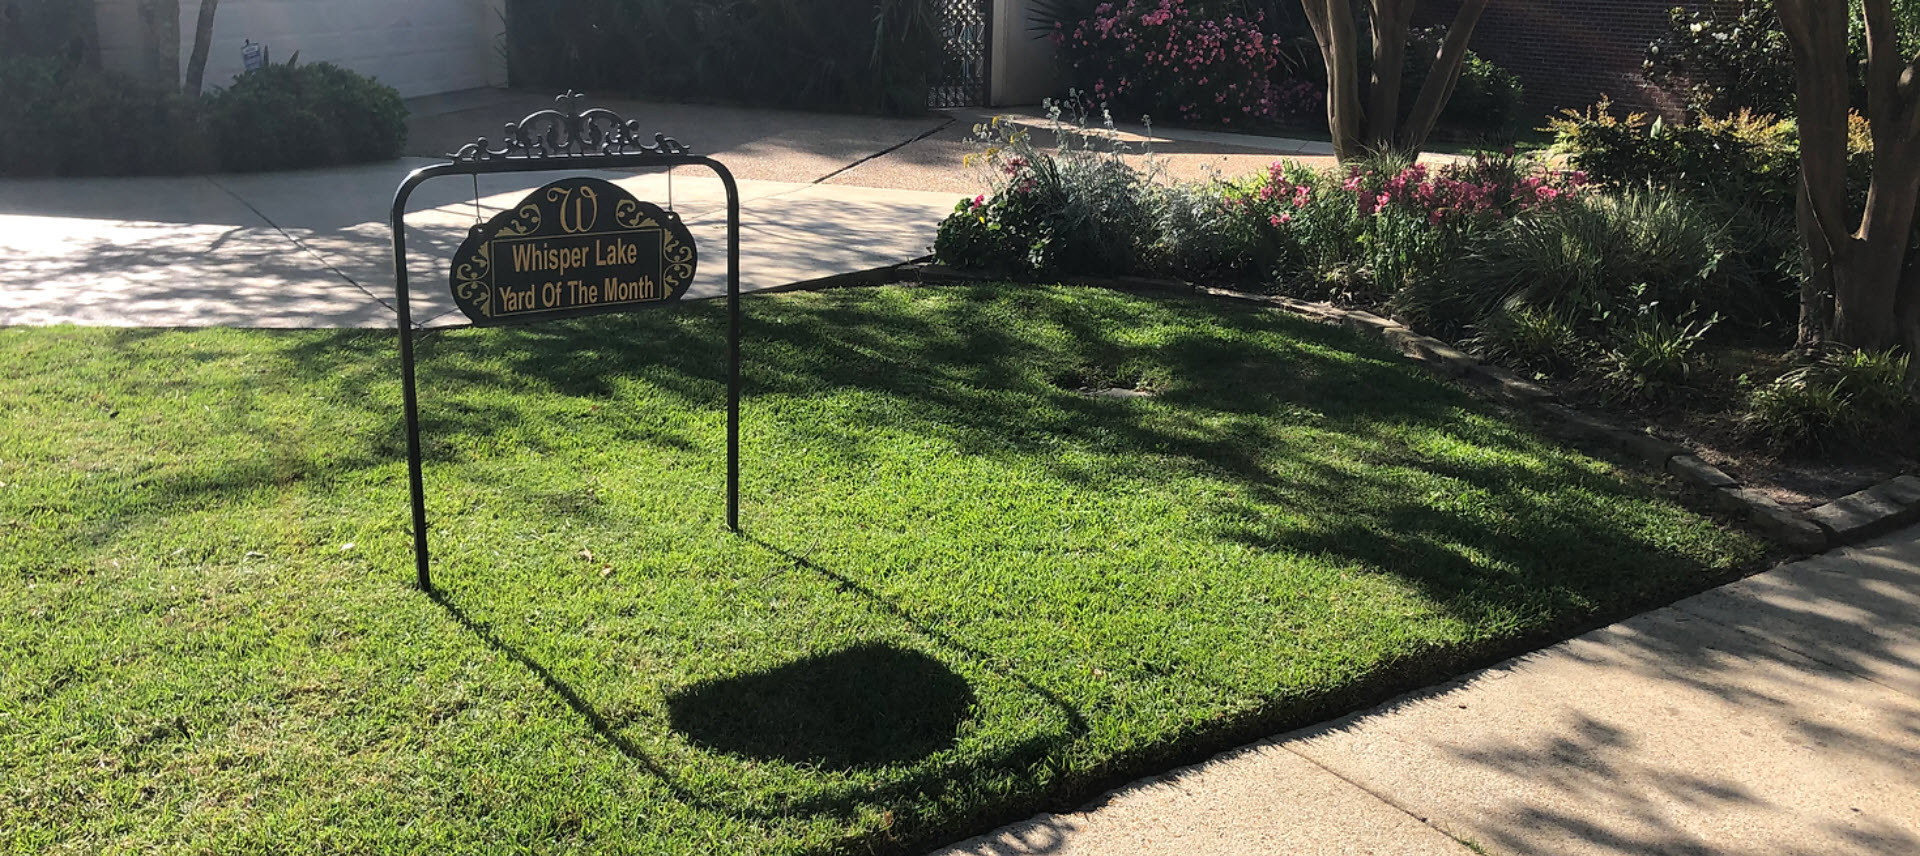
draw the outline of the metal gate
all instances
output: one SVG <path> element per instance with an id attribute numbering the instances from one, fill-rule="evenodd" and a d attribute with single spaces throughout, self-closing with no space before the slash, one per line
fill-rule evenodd
<path id="1" fill-rule="evenodd" d="M 943 57 L 940 75 L 931 88 L 928 97 L 928 106 L 934 108 L 969 107 L 987 106 L 990 92 L 991 38 L 993 0 L 935 0 L 939 14 Z"/>

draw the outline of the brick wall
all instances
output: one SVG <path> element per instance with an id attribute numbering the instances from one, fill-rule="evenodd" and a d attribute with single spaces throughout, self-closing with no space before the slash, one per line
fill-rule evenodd
<path id="1" fill-rule="evenodd" d="M 1476 53 L 1520 76 L 1526 91 L 1528 113 L 1545 116 L 1563 107 L 1582 108 L 1606 95 L 1622 106 L 1677 115 L 1684 104 L 1648 86 L 1641 75 L 1646 46 L 1666 30 L 1670 9 L 1676 5 L 1698 7 L 1712 0 L 1490 0 L 1473 35 L 1471 46 Z M 1448 23 L 1458 11 L 1460 0 L 1431 0 L 1422 4 L 1421 24 Z"/>

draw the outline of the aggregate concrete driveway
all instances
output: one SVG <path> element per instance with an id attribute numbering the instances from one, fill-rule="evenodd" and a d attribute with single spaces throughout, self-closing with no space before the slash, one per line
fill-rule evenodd
<path id="1" fill-rule="evenodd" d="M 395 324 L 389 212 L 395 188 L 410 171 L 438 160 L 415 157 L 387 163 L 283 173 L 147 178 L 0 180 L 0 326 L 68 323 L 116 326 L 389 327 Z M 674 134 L 734 170 L 742 197 L 741 272 L 743 289 L 753 290 L 894 265 L 928 254 L 937 224 L 960 197 L 956 192 L 819 183 L 834 173 L 946 126 L 947 116 L 901 120 L 652 104 L 632 116 L 686 128 Z M 413 196 L 407 216 L 414 317 L 423 326 L 465 323 L 446 294 L 447 263 L 471 226 L 563 173 L 540 173 L 431 181 Z M 681 168 L 672 173 L 592 173 L 682 214 L 703 257 L 690 298 L 724 294 L 725 196 L 719 180 L 704 170 Z M 470 139 L 552 101 L 550 97 L 488 92 L 416 103 L 416 146 Z"/>

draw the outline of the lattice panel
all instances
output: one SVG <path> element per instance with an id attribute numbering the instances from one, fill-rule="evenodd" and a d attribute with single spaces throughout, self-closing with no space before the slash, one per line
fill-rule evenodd
<path id="1" fill-rule="evenodd" d="M 941 75 L 929 91 L 929 106 L 935 108 L 986 106 L 988 98 L 992 10 L 992 0 L 936 0 L 941 20 L 941 38 L 944 56 Z"/>

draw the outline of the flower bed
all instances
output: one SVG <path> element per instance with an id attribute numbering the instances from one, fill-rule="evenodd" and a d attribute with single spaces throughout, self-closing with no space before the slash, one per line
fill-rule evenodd
<path id="1" fill-rule="evenodd" d="M 1588 174 L 1503 152 L 1438 165 L 1381 159 L 1329 170 L 1279 162 L 1263 173 L 1234 180 L 1169 185 L 1145 179 L 1114 151 L 1039 151 L 1016 133 L 989 149 L 1001 179 L 994 192 L 964 202 L 942 226 L 936 254 L 943 263 L 1030 278 L 1125 274 L 1171 277 L 1368 308 L 1560 389 L 1568 399 L 1650 424 L 1751 484 L 1769 484 L 1779 502 L 1805 509 L 1914 468 L 1920 409 L 1902 383 L 1910 360 L 1904 354 L 1836 352 L 1784 357 L 1792 338 L 1792 267 L 1781 262 L 1778 240 L 1764 240 L 1765 211 L 1736 210 L 1683 188 L 1627 182 L 1605 185 Z M 1812 456 L 1825 461 L 1817 473 L 1795 462 Z"/>

